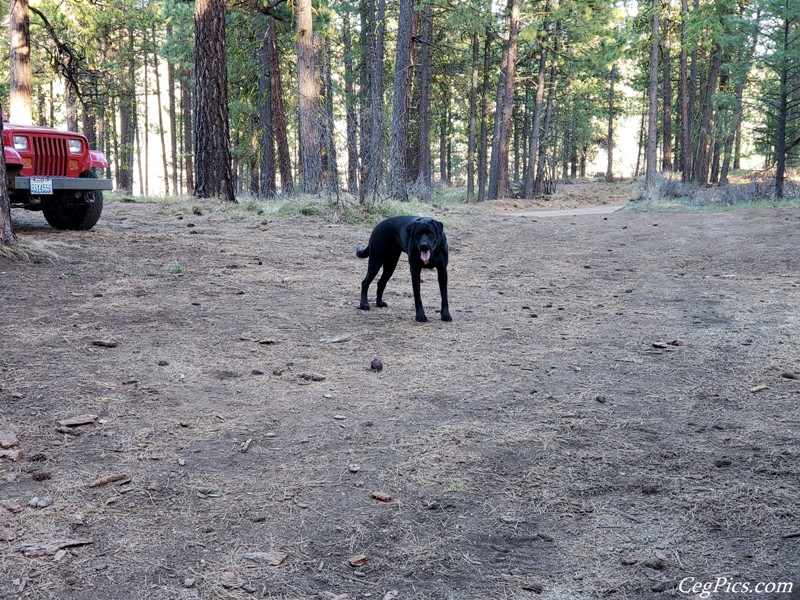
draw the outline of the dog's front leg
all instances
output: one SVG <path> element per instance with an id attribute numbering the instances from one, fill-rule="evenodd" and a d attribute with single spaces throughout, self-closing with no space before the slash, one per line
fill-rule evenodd
<path id="1" fill-rule="evenodd" d="M 416 321 L 421 322 L 427 322 L 427 318 L 425 314 L 421 299 L 421 269 L 411 265 L 411 272 L 412 286 L 415 304 L 416 316 Z"/>
<path id="2" fill-rule="evenodd" d="M 441 320 L 448 322 L 452 320 L 449 310 L 449 306 L 447 288 L 447 273 L 446 266 L 441 265 L 437 265 L 437 270 L 441 299 Z"/>

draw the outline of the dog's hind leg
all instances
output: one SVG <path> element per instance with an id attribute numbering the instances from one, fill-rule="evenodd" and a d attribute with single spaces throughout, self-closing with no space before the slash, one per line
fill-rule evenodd
<path id="1" fill-rule="evenodd" d="M 381 267 L 380 262 L 374 257 L 370 257 L 369 260 L 367 273 L 361 285 L 361 295 L 359 308 L 363 310 L 370 310 L 368 298 L 368 289 Z"/>
<path id="2" fill-rule="evenodd" d="M 377 284 L 376 306 L 381 307 L 385 307 L 389 306 L 383 301 L 383 294 L 388 281 L 392 276 L 398 263 L 401 253 L 397 253 L 386 257 L 383 266 L 383 272 Z"/>

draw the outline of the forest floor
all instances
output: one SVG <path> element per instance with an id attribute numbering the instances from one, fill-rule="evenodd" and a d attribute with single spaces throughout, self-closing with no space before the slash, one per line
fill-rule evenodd
<path id="1" fill-rule="evenodd" d="M 657 212 L 636 210 L 629 184 L 588 183 L 562 187 L 553 201 L 434 206 L 429 212 L 445 223 L 450 249 L 450 324 L 439 321 L 436 277 L 424 277 L 422 293 L 430 323 L 415 323 L 408 269 L 399 268 L 386 290 L 387 309 L 357 310 L 366 263 L 354 256 L 353 246 L 366 243 L 372 226 L 313 216 L 289 216 L 195 203 L 108 202 L 99 224 L 91 232 L 61 232 L 48 228 L 40 214 L 13 213 L 20 238 L 51 258 L 40 262 L 0 260 L 0 446 L 0 597 L 56 600 L 270 599 L 597 599 L 702 598 L 700 585 L 718 585 L 719 599 L 752 598 L 742 586 L 767 592 L 756 598 L 798 598 L 800 571 L 800 208 L 766 208 L 721 212 Z M 794 583 L 794 595 L 778 593 L 781 582 Z M 380 372 L 369 367 L 376 356 L 384 363 Z"/>

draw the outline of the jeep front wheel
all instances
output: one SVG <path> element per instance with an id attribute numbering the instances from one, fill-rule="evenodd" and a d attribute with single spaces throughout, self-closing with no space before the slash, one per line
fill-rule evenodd
<path id="1" fill-rule="evenodd" d="M 56 229 L 71 230 L 89 230 L 97 223 L 101 215 L 103 207 L 103 195 L 101 191 L 84 191 L 79 198 L 75 198 L 73 203 L 47 207 L 42 209 L 43 214 L 48 223 Z M 87 178 L 96 178 L 95 173 L 86 170 L 80 177 Z"/>

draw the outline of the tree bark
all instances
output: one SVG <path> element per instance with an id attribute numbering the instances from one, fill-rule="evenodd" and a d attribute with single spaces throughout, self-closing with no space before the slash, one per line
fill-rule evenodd
<path id="1" fill-rule="evenodd" d="M 485 31 L 484 50 L 483 79 L 481 97 L 481 107 L 480 130 L 478 150 L 478 201 L 484 201 L 486 198 L 488 151 L 488 121 L 489 99 L 489 78 L 491 63 L 491 27 L 487 26 Z"/>
<path id="2" fill-rule="evenodd" d="M 477 108 L 478 84 L 479 68 L 480 46 L 479 35 L 475 32 L 472 37 L 472 50 L 471 83 L 469 102 L 467 165 L 467 192 L 466 199 L 467 203 L 472 203 L 475 199 L 475 160 L 476 152 Z"/>
<path id="3" fill-rule="evenodd" d="M 703 186 L 708 183 L 710 160 L 709 148 L 713 115 L 713 96 L 716 91 L 722 60 L 722 51 L 716 44 L 712 50 L 711 62 L 703 102 L 703 112 L 697 142 L 697 150 L 694 165 L 694 181 Z"/>
<path id="4" fill-rule="evenodd" d="M 171 165 L 172 189 L 175 194 L 179 194 L 178 183 L 178 174 L 179 170 L 177 152 L 177 137 L 178 125 L 176 115 L 176 96 L 175 92 L 176 88 L 175 67 L 171 60 L 167 60 L 167 72 L 169 125 Z M 167 41 L 171 40 L 173 33 L 172 25 L 171 21 L 167 21 L 166 27 Z"/>
<path id="5" fill-rule="evenodd" d="M 270 63 L 270 87 L 272 94 L 273 124 L 278 155 L 278 162 L 281 184 L 281 190 L 284 195 L 292 195 L 294 191 L 291 154 L 288 143 L 287 123 L 284 105 L 280 72 L 280 59 L 277 44 L 277 29 L 275 19 L 270 15 L 267 20 L 267 51 Z"/>
<path id="6" fill-rule="evenodd" d="M 529 163 L 527 167 L 523 192 L 524 198 L 530 199 L 534 197 L 535 192 L 534 188 L 536 173 L 535 169 L 540 141 L 542 108 L 544 103 L 544 94 L 546 77 L 547 49 L 549 25 L 550 1 L 546 1 L 544 11 L 544 21 L 542 26 L 543 38 L 540 42 L 540 51 L 537 78 L 537 84 L 533 115 L 529 141 L 528 158 Z"/>
<path id="7" fill-rule="evenodd" d="M 264 22 L 264 28 L 262 44 L 259 50 L 258 107 L 258 124 L 261 135 L 259 141 L 259 175 L 258 192 L 260 198 L 273 198 L 276 194 L 275 142 L 271 79 L 272 81 L 270 53 L 269 47 L 271 43 L 269 32 L 271 17 L 265 17 Z"/>
<path id="8" fill-rule="evenodd" d="M 660 10 L 660 0 L 652 0 L 652 17 L 651 40 L 649 71 L 648 116 L 647 142 L 645 159 L 646 163 L 645 168 L 646 187 L 648 198 L 652 199 L 655 195 L 657 167 L 657 138 L 658 96 L 659 52 Z"/>
<path id="9" fill-rule="evenodd" d="M 128 59 L 128 80 L 123 82 L 119 102 L 120 128 L 119 148 L 115 154 L 118 158 L 117 180 L 116 188 L 123 193 L 129 194 L 133 192 L 134 157 L 135 135 L 135 109 L 136 105 L 135 90 L 135 66 L 133 62 L 133 32 L 129 30 L 128 35 L 129 54 Z"/>
<path id="10" fill-rule="evenodd" d="M 3 175 L 0 179 L 0 245 L 5 245 L 16 244 L 18 240 L 13 230 L 10 211 L 10 202 L 8 186 L 8 179 L 5 175 L 6 171 L 5 152 L 0 152 L 0 171 Z M 0 139 L 2 139 L 3 123 L 0 117 Z"/>
<path id="11" fill-rule="evenodd" d="M 613 166 L 614 160 L 614 133 L 615 103 L 615 84 L 617 72 L 616 65 L 612 65 L 609 76 L 609 90 L 608 113 L 607 136 L 606 144 L 607 158 L 607 165 L 605 178 L 607 182 L 614 182 Z"/>
<path id="12" fill-rule="evenodd" d="M 191 76 L 187 69 L 183 69 L 180 83 L 181 93 L 181 111 L 183 119 L 183 147 L 184 163 L 182 172 L 185 174 L 185 183 L 186 193 L 193 196 L 195 191 L 194 178 L 194 155 L 193 116 L 192 105 L 193 105 L 190 80 Z"/>
<path id="13" fill-rule="evenodd" d="M 690 181 L 692 147 L 691 143 L 692 137 L 692 125 L 690 111 L 690 103 L 688 73 L 688 54 L 687 50 L 688 38 L 687 28 L 688 24 L 688 0 L 681 0 L 681 41 L 680 64 L 680 88 L 679 93 L 681 101 L 681 138 L 680 167 L 683 183 Z"/>
<path id="14" fill-rule="evenodd" d="M 508 193 L 508 165 L 515 82 L 516 76 L 517 41 L 520 25 L 520 0 L 508 0 L 500 81 L 497 97 L 497 107 L 495 115 L 495 129 L 493 139 L 489 175 L 488 196 L 489 200 L 505 197 Z"/>
<path id="15" fill-rule="evenodd" d="M 359 193 L 360 203 L 365 204 L 368 198 L 377 199 L 383 163 L 383 67 L 385 34 L 385 0 L 378 0 L 377 5 L 371 0 L 362 0 L 361 7 L 362 29 L 364 33 L 365 60 L 364 68 L 366 72 L 368 85 L 364 90 L 367 114 L 362 117 L 362 123 L 366 130 L 366 134 L 362 133 L 362 178 Z M 363 122 L 364 117 L 368 120 L 368 124 Z"/>
<path id="16" fill-rule="evenodd" d="M 169 179 L 168 158 L 166 147 L 166 135 L 163 120 L 162 98 L 160 81 L 159 60 L 158 54 L 154 50 L 153 55 L 156 97 L 157 99 L 157 111 L 159 135 L 161 147 L 162 159 L 163 175 L 165 190 L 165 195 L 169 195 L 170 183 Z M 152 26 L 152 36 L 154 47 L 157 41 L 155 25 Z"/>
<path id="17" fill-rule="evenodd" d="M 335 139 L 334 106 L 334 91 L 331 62 L 331 51 L 330 36 L 325 34 L 324 83 L 324 103 L 323 152 L 326 160 L 324 165 L 326 186 L 337 194 L 340 188 Z"/>
<path id="18" fill-rule="evenodd" d="M 782 200 L 785 195 L 785 188 L 787 153 L 787 121 L 789 109 L 789 96 L 790 90 L 788 57 L 790 50 L 790 33 L 791 29 L 790 16 L 787 9 L 783 16 L 781 36 L 779 40 L 780 52 L 783 57 L 780 61 L 779 73 L 780 81 L 779 94 L 777 106 L 777 121 L 776 126 L 774 160 L 776 168 L 774 190 L 776 200 Z"/>
<path id="19" fill-rule="evenodd" d="M 546 162 L 547 141 L 549 136 L 552 119 L 553 107 L 557 76 L 557 63 L 555 59 L 551 61 L 549 85 L 547 102 L 545 112 L 545 118 L 542 130 L 541 140 L 539 144 L 537 169 L 534 187 L 534 196 L 543 190 L 543 184 L 545 176 Z M 558 55 L 558 47 L 557 43 L 560 27 L 559 21 L 556 26 L 556 33 L 554 45 L 554 54 Z"/>
<path id="20" fill-rule="evenodd" d="M 28 0 L 11 0 L 10 23 L 10 74 L 9 121 L 18 124 L 29 125 L 33 123 L 32 112 L 32 78 L 30 58 L 30 43 L 29 10 Z"/>
<path id="21" fill-rule="evenodd" d="M 396 47 L 390 144 L 388 191 L 389 195 L 404 201 L 408 199 L 406 180 L 406 156 L 409 116 L 408 112 L 409 104 L 409 89 L 411 62 L 411 39 L 413 12 L 413 0 L 400 0 L 400 8 Z"/>
<path id="22" fill-rule="evenodd" d="M 321 113 L 319 99 L 320 92 L 319 85 L 320 80 L 316 62 L 314 38 L 312 5 L 310 0 L 297 0 L 296 5 L 297 22 L 296 27 L 298 87 L 299 144 L 300 166 L 302 172 L 303 188 L 304 193 L 315 194 L 320 192 L 323 186 L 323 171 L 321 153 L 321 136 L 320 127 Z"/>
<path id="23" fill-rule="evenodd" d="M 430 2 L 426 1 L 422 11 L 420 64 L 419 65 L 419 92 L 420 96 L 418 149 L 417 158 L 417 171 L 416 186 L 420 199 L 424 202 L 430 201 L 432 197 L 432 185 L 430 139 L 431 97 L 430 93 L 431 79 L 431 50 L 433 26 L 432 21 Z"/>
<path id="24" fill-rule="evenodd" d="M 342 16 L 342 32 L 344 49 L 345 93 L 346 127 L 348 164 L 347 169 L 347 190 L 354 194 L 358 188 L 358 118 L 354 85 L 355 74 L 353 69 L 351 25 L 349 12 L 345 11 Z"/>
<path id="25" fill-rule="evenodd" d="M 231 158 L 228 108 L 225 15 L 225 0 L 196 0 L 195 7 L 195 124 L 195 196 L 202 198 L 217 198 L 230 202 L 236 202 Z"/>
<path id="26" fill-rule="evenodd" d="M 663 30 L 663 52 L 662 61 L 663 75 L 662 80 L 663 98 L 662 121 L 662 171 L 667 172 L 671 172 L 673 168 L 672 147 L 672 98 L 671 75 L 671 47 L 670 40 L 669 21 L 665 19 Z M 669 0 L 664 0 L 666 9 Z"/>

